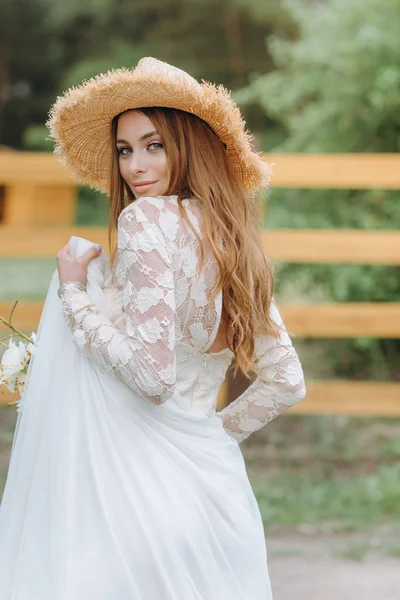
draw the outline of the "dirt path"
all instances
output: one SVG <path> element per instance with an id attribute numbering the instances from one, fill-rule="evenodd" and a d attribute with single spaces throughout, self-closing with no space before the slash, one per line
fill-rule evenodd
<path id="1" fill-rule="evenodd" d="M 400 600 L 400 540 L 383 539 L 374 535 L 357 534 L 356 536 L 344 536 L 328 539 L 308 539 L 302 536 L 269 537 L 267 541 L 269 571 L 275 600 Z M 391 551 L 397 555 L 390 555 Z"/>

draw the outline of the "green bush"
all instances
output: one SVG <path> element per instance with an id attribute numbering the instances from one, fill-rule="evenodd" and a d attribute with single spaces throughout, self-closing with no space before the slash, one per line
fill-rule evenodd
<path id="1" fill-rule="evenodd" d="M 295 41 L 272 36 L 267 42 L 277 69 L 269 74 L 253 78 L 253 82 L 236 96 L 244 104 L 258 102 L 283 131 L 283 141 L 274 147 L 264 145 L 264 150 L 316 153 L 337 152 L 398 152 L 400 144 L 400 51 L 398 21 L 400 10 L 400 0 L 388 0 L 383 7 L 380 0 L 330 0 L 326 2 L 285 2 L 292 18 L 297 23 L 299 35 Z M 400 222 L 400 193 L 396 191 L 314 190 L 273 190 L 268 194 L 267 227 L 347 228 L 364 229 L 395 229 Z M 400 294 L 399 267 L 358 265 L 277 265 L 277 289 L 283 291 L 292 289 L 294 294 L 313 299 L 313 295 L 340 302 L 360 302 L 364 301 L 387 302 L 398 301 Z M 400 340 L 363 340 L 343 340 L 336 344 L 336 354 L 325 348 L 337 375 L 377 378 L 399 377 L 398 360 Z"/>

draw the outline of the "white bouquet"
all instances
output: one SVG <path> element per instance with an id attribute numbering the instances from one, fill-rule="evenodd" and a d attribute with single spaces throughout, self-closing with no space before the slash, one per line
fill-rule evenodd
<path id="1" fill-rule="evenodd" d="M 9 319 L 7 320 L 0 316 L 0 322 L 10 328 L 12 332 L 9 336 L 0 340 L 0 344 L 7 348 L 3 354 L 0 363 L 0 391 L 3 386 L 7 387 L 13 393 L 18 391 L 22 399 L 29 363 L 35 350 L 36 334 L 32 332 L 30 338 L 17 329 L 11 323 L 11 318 L 17 303 L 16 301 L 11 312 Z M 18 412 L 20 405 L 21 399 L 14 402 L 9 403 L 8 406 L 16 405 Z M 19 341 L 18 346 L 14 341 L 13 337 L 21 337 L 26 343 Z M 9 339 L 8 347 L 3 340 Z"/>

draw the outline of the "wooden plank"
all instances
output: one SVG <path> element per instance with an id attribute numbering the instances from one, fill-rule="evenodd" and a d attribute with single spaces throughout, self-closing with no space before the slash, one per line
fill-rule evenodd
<path id="1" fill-rule="evenodd" d="M 388 338 L 395 339 L 400 338 L 400 303 L 341 303 L 333 304 L 328 303 L 324 304 L 294 305 L 283 304 L 279 305 L 286 327 L 291 335 L 302 337 L 321 338 L 346 338 L 359 337 Z M 32 302 L 20 301 L 13 316 L 13 321 L 16 327 L 28 331 L 36 330 L 44 302 Z M 13 305 L 13 302 L 1 302 L 0 307 L 0 315 L 7 319 Z"/>
<path id="2" fill-rule="evenodd" d="M 360 154 L 356 153 L 346 154 L 335 153 L 313 154 L 298 153 L 294 154 L 284 153 L 268 153 L 263 156 L 268 163 L 274 163 L 271 187 L 296 188 L 367 189 L 400 189 L 400 155 L 387 153 L 373 154 Z"/>
<path id="3" fill-rule="evenodd" d="M 331 414 L 356 415 L 392 417 L 400 417 L 400 383 L 341 381 L 310 381 L 306 382 L 307 390 L 307 397 L 288 410 L 285 414 Z M 0 393 L 0 405 L 17 400 L 20 396 L 7 391 Z M 220 395 L 223 396 L 225 383 L 221 386 Z M 219 398 L 218 407 L 222 406 Z"/>
<path id="4" fill-rule="evenodd" d="M 68 169 L 57 160 L 56 156 L 51 153 L 23 152 L 11 152 L 0 154 L 0 185 L 21 184 L 40 184 L 49 185 L 53 184 L 62 185 L 74 185 L 73 177 Z"/>
<path id="5" fill-rule="evenodd" d="M 274 163 L 272 181 L 272 187 L 303 188 L 362 189 L 382 188 L 387 189 L 400 189 L 400 155 L 387 153 L 371 154 L 360 154 L 354 153 L 340 154 L 268 153 L 263 156 L 267 162 Z M 8 185 L 12 183 L 60 184 L 73 184 L 73 179 L 69 171 L 50 153 L 18 152 L 5 152 L 0 155 L 0 185 Z"/>
<path id="6" fill-rule="evenodd" d="M 273 260 L 298 263 L 380 264 L 400 265 L 400 231 L 320 230 L 283 230 L 265 230 L 261 232 L 261 242 L 265 253 Z M 52 227 L 22 228 L 3 224 L 0 228 L 0 258 L 27 258 L 54 257 L 60 248 L 64 246 L 72 235 L 85 238 L 102 245 L 108 251 L 108 237 L 107 228 L 97 227 Z"/>
<path id="7" fill-rule="evenodd" d="M 12 317 L 12 325 L 23 332 L 28 332 L 28 336 L 32 331 L 36 331 L 39 323 L 40 318 L 43 308 L 44 302 L 33 302 L 19 301 Z M 14 302 L 0 302 L 0 316 L 7 320 L 11 312 Z M 0 336 L 10 332 L 10 330 L 0 322 Z"/>
<path id="8" fill-rule="evenodd" d="M 264 253 L 273 260 L 296 263 L 308 263 L 375 264 L 400 265 L 400 231 L 341 230 L 313 229 L 281 229 L 277 230 L 263 230 L 260 235 Z"/>
<path id="9" fill-rule="evenodd" d="M 400 383 L 392 382 L 377 382 L 342 380 L 332 381 L 306 381 L 307 397 L 288 410 L 285 414 L 334 414 L 394 417 L 400 417 Z M 226 379 L 221 386 L 218 398 L 218 410 L 226 406 L 229 389 L 229 383 Z"/>
<path id="10" fill-rule="evenodd" d="M 400 337 L 400 303 L 322 303 L 320 304 L 294 305 L 282 305 L 282 311 L 283 317 L 288 331 L 299 337 L 324 338 L 343 338 L 364 337 L 396 339 Z"/>
<path id="11" fill-rule="evenodd" d="M 356 415 L 392 417 L 400 417 L 400 383 L 382 382 L 347 381 L 308 381 L 306 385 L 307 389 L 307 397 L 288 410 L 286 414 L 329 414 Z"/>
<path id="12" fill-rule="evenodd" d="M 0 406 L 5 405 L 11 402 L 13 402 L 19 399 L 19 394 L 17 393 L 12 393 L 7 389 L 0 387 Z M 9 410 L 15 410 L 14 408 L 10 407 Z"/>
<path id="13" fill-rule="evenodd" d="M 70 185 L 37 185 L 24 183 L 7 186 L 4 201 L 4 215 L 3 222 L 5 226 L 14 226 L 18 228 L 24 227 L 69 225 L 71 227 L 75 220 L 77 196 L 77 188 Z"/>
<path id="14" fill-rule="evenodd" d="M 0 227 L 0 258 L 34 258 L 55 257 L 58 251 L 67 244 L 72 235 L 85 238 L 95 243 L 100 243 L 108 252 L 108 232 L 107 228 L 99 227 L 82 227 L 78 228 L 70 227 L 55 227 L 18 228 L 4 225 Z"/>

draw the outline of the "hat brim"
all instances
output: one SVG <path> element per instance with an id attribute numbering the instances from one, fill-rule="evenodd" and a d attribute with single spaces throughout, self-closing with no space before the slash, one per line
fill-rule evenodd
<path id="1" fill-rule="evenodd" d="M 269 183 L 269 165 L 251 148 L 251 136 L 247 130 L 239 109 L 225 88 L 206 82 L 199 83 L 187 74 L 173 67 L 163 69 L 139 70 L 140 62 L 136 69 L 130 70 L 125 68 L 111 71 L 104 75 L 99 75 L 68 91 L 56 101 L 50 111 L 47 125 L 56 144 L 54 150 L 58 157 L 72 172 L 76 180 L 107 193 L 109 189 L 111 154 L 113 145 L 111 124 L 114 117 L 127 110 L 156 106 L 179 109 L 193 114 L 207 122 L 224 144 L 240 181 L 246 190 L 252 193 Z"/>

